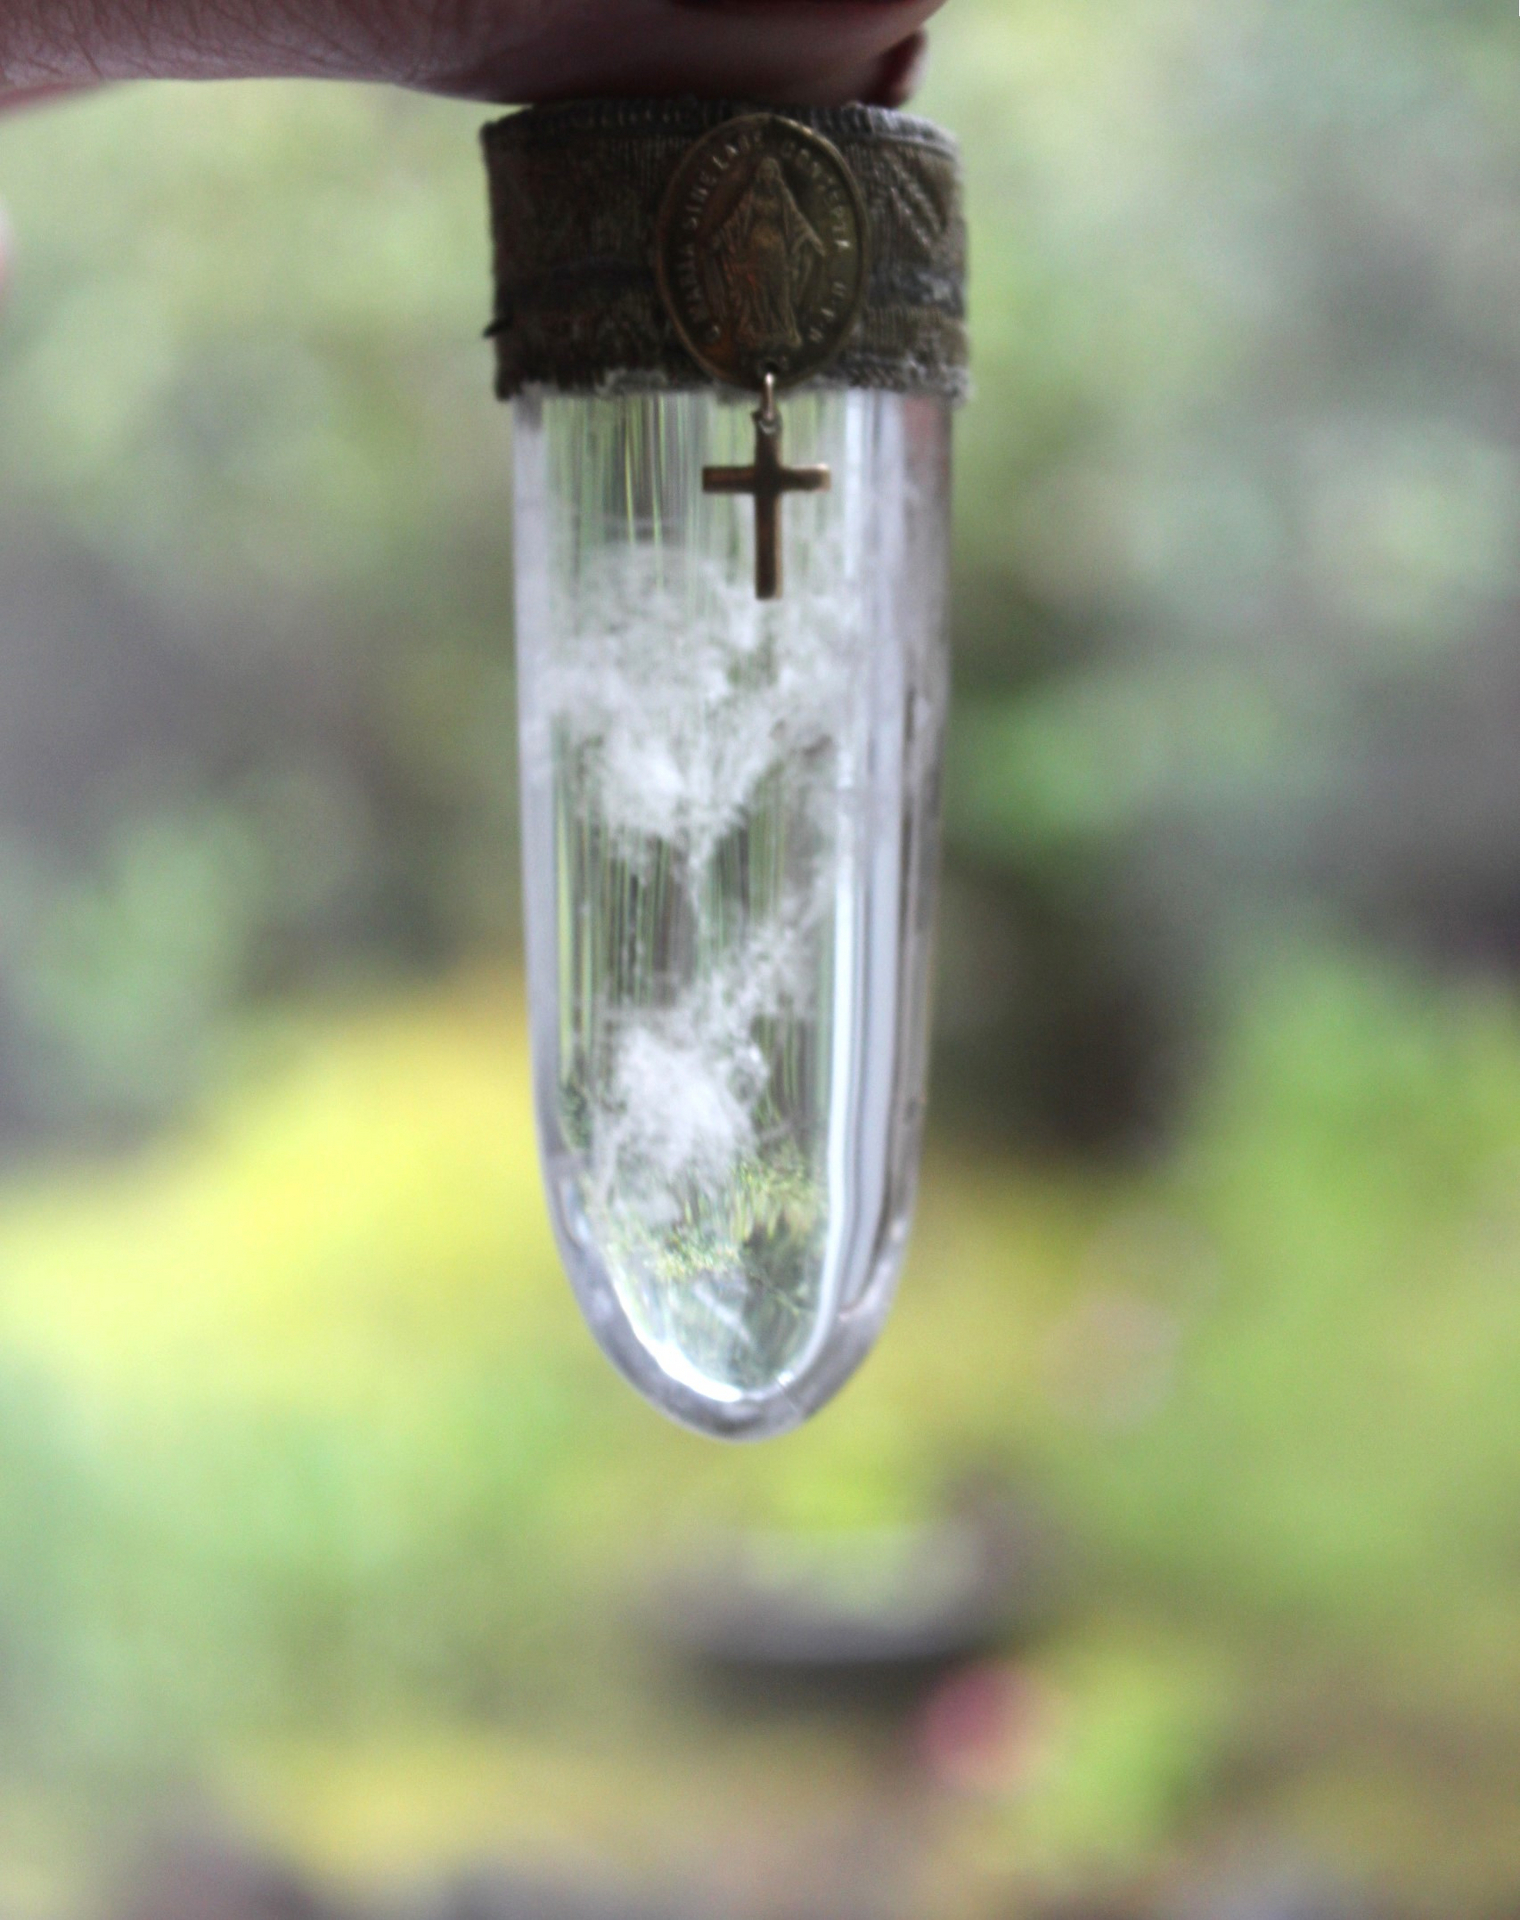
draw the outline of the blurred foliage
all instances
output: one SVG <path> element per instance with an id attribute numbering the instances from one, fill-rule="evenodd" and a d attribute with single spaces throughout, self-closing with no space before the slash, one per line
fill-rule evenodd
<path id="1" fill-rule="evenodd" d="M 325 87 L 124 88 L 0 125 L 15 274 L 0 328 L 0 1130 L 13 1169 L 0 1196 L 0 1903 L 51 1911 L 63 1864 L 186 1782 L 356 1875 L 470 1848 L 592 1848 L 634 1863 L 783 1852 L 836 1814 L 913 1834 L 922 1912 L 1005 1912 L 1011 1892 L 1122 1882 L 1263 1834 L 1387 1884 L 1439 1920 L 1503 1910 L 1520 1886 L 1516 1545 L 1520 1098 L 1517 555 L 1520 550 L 1520 62 L 1509 17 L 1473 0 L 952 0 L 924 105 L 964 135 L 971 191 L 978 396 L 958 428 L 957 710 L 950 770 L 937 1145 L 900 1310 L 862 1380 L 812 1429 L 760 1452 L 722 1452 L 667 1428 L 613 1383 L 573 1314 L 538 1201 L 520 1008 L 500 969 L 515 923 L 507 419 L 489 398 L 485 221 L 471 107 Z M 730 1725 L 675 1700 L 635 1622 L 649 1569 L 715 1524 L 843 1533 L 924 1516 L 959 1474 L 991 1470 L 1030 1490 L 1076 1544 L 1078 1591 L 1051 1635 L 1013 1662 L 1030 1737 L 983 1790 L 903 1792 L 905 1761 L 843 1727 Z M 19 1166 L 43 1142 L 70 1149 L 72 1169 Z"/>
<path id="2" fill-rule="evenodd" d="M 9 698 L 0 730 L 0 1019 L 10 1031 L 0 1110 L 12 1133 L 134 1129 L 171 1111 L 202 1081 L 229 1020 L 243 1004 L 335 978 L 424 968 L 510 931 L 515 851 L 506 418 L 489 397 L 486 252 L 474 109 L 336 88 L 127 88 L 0 128 L 0 183 L 16 235 L 14 289 L 0 328 L 0 616 Z"/>
<path id="3" fill-rule="evenodd" d="M 0 1667 L 9 1755 L 0 1802 L 41 1782 L 90 1787 L 92 1809 L 137 1805 L 179 1777 L 216 1780 L 330 1865 L 363 1866 L 362 1844 L 402 1867 L 501 1824 L 509 1835 L 559 1796 L 559 1825 L 632 1856 L 682 1834 L 669 1799 L 694 1794 L 719 1827 L 775 1790 L 764 1732 L 670 1722 L 630 1599 L 684 1539 L 716 1524 L 804 1531 L 902 1523 L 934 1510 L 948 1477 L 1012 1475 L 1070 1530 L 1085 1568 L 1080 1601 L 1023 1667 L 1046 1726 L 1032 1759 L 960 1806 L 939 1845 L 940 1869 L 964 1899 L 969 1860 L 994 1882 L 1135 1871 L 1188 1833 L 1202 1811 L 1246 1827 L 1271 1813 L 1359 1869 L 1395 1873 L 1445 1913 L 1516 1872 L 1511 1793 L 1520 1772 L 1512 1382 L 1520 1365 L 1520 1014 L 1495 993 L 1432 992 L 1412 974 L 1282 955 L 1263 967 L 1194 1127 L 1165 1171 L 1016 1176 L 998 1160 L 933 1159 L 904 1296 L 878 1355 L 840 1405 L 800 1435 L 760 1450 L 720 1450 L 668 1426 L 611 1384 L 562 1285 L 537 1189 L 525 1045 L 517 999 L 486 978 L 445 994 L 274 1035 L 249 1082 L 141 1162 L 17 1189 L 0 1200 Z M 394 1774 L 367 1821 L 355 1822 L 353 1771 L 417 1766 L 411 1802 Z M 441 1767 L 458 1791 L 388 1840 L 386 1806 L 428 1804 L 422 1777 Z M 1327 1823 L 1304 1778 L 1360 1784 L 1364 1813 Z M 1454 1791 L 1464 1797 L 1463 1848 L 1432 1843 Z M 805 1774 L 828 1735 L 794 1735 Z M 564 1769 L 554 1793 L 520 1771 Z M 1400 1796 L 1424 1810 L 1389 1831 Z"/>
<path id="4" fill-rule="evenodd" d="M 946 968 L 962 1018 L 943 1055 L 982 1096 L 981 1114 L 1088 1147 L 1163 1133 L 1197 1058 L 1193 1038 L 1222 964 L 1261 913 L 1306 900 L 1406 941 L 1514 967 L 1520 805 L 1510 744 L 1520 682 L 1513 646 L 1520 496 L 1514 416 L 1519 57 L 1506 21 L 1480 6 L 1162 1 L 1127 9 L 1026 3 L 952 8 L 927 104 L 964 134 L 972 193 L 977 396 L 960 433 L 957 650 L 960 702 L 950 764 L 951 907 Z"/>

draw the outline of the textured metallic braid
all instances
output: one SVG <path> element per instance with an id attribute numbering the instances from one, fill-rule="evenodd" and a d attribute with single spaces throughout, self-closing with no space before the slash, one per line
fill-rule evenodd
<path id="1" fill-rule="evenodd" d="M 680 100 L 602 100 L 528 109 L 486 127 L 482 135 L 489 175 L 494 253 L 497 392 L 504 400 L 533 385 L 578 392 L 689 389 L 713 384 L 685 351 L 661 301 L 653 265 L 657 216 L 672 175 L 694 142 L 737 114 L 771 110 L 749 104 Z M 815 384 L 865 387 L 962 399 L 968 386 L 965 305 L 966 239 L 957 144 L 932 123 L 882 109 L 856 106 L 837 109 L 780 109 L 784 116 L 823 135 L 841 151 L 860 187 L 868 212 L 871 271 L 864 310 L 853 336 Z"/>

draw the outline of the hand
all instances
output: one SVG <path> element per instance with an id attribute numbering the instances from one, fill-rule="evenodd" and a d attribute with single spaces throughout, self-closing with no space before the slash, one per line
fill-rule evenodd
<path id="1" fill-rule="evenodd" d="M 923 42 L 919 29 L 938 0 L 231 0 L 0 0 L 0 102 L 39 89 L 134 77 L 204 78 L 302 76 L 377 81 L 505 103 L 604 94 L 693 92 L 817 104 L 863 99 L 899 105 L 914 85 Z"/>

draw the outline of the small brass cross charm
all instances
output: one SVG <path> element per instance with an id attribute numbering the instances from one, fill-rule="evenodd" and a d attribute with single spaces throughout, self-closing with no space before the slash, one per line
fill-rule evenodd
<path id="1" fill-rule="evenodd" d="M 782 423 L 776 401 L 776 379 L 769 372 L 765 377 L 761 406 L 753 414 L 756 430 L 754 465 L 746 468 L 710 467 L 703 470 L 703 486 L 705 493 L 753 495 L 755 506 L 756 597 L 764 601 L 781 597 L 782 569 L 779 502 L 786 493 L 827 491 L 831 486 L 831 471 L 827 465 L 787 468 L 782 459 Z"/>

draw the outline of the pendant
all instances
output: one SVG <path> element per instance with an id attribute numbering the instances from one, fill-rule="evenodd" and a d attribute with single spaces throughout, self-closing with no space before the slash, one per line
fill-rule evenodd
<path id="1" fill-rule="evenodd" d="M 762 402 L 754 415 L 755 447 L 753 463 L 746 467 L 705 467 L 702 473 L 705 493 L 750 495 L 754 500 L 755 594 L 758 600 L 775 600 L 781 595 L 781 533 L 778 508 L 787 493 L 828 491 L 832 484 L 832 469 L 825 464 L 789 469 L 782 459 L 783 428 L 777 404 L 775 374 L 768 370 L 763 377 Z"/>
<path id="2" fill-rule="evenodd" d="M 869 1350 L 889 1305 L 907 1241 L 922 1127 L 940 773 L 947 694 L 946 595 L 951 408 L 963 382 L 954 148 L 924 124 L 866 108 L 807 115 L 740 114 L 683 101 L 533 109 L 487 131 L 497 246 L 499 386 L 515 401 L 517 624 L 526 937 L 538 1128 L 550 1208 L 566 1268 L 593 1333 L 620 1370 L 659 1408 L 700 1432 L 741 1439 L 786 1431 L 826 1401 Z"/>

